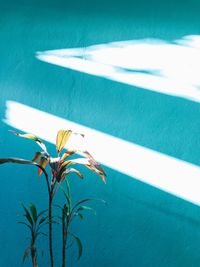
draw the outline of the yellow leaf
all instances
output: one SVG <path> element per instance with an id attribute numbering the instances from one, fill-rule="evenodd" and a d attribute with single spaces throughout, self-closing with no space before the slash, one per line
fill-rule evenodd
<path id="1" fill-rule="evenodd" d="M 66 144 L 68 140 L 71 135 L 72 131 L 70 130 L 59 130 L 57 135 L 56 142 L 56 146 L 58 154 L 60 153 Z"/>
<path id="2" fill-rule="evenodd" d="M 21 134 L 11 130 L 8 130 L 11 132 L 20 137 L 29 139 L 34 141 L 46 152 L 47 152 L 45 144 L 36 136 L 32 134 L 29 133 Z"/>
<path id="3" fill-rule="evenodd" d="M 61 163 L 62 162 L 68 157 L 71 155 L 76 153 L 76 150 L 68 150 L 62 155 L 61 159 Z"/>
<path id="4" fill-rule="evenodd" d="M 76 164 L 72 161 L 74 160 L 67 160 L 69 161 L 64 161 L 61 165 L 60 169 L 62 170 L 69 165 Z"/>
<path id="5" fill-rule="evenodd" d="M 38 137 L 34 135 L 29 133 L 23 134 L 21 134 L 11 130 L 8 130 L 18 136 L 29 139 L 33 140 L 37 142 L 41 142 L 41 141 Z"/>

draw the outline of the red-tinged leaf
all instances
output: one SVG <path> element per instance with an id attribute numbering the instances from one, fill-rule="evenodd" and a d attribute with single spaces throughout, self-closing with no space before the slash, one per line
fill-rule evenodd
<path id="1" fill-rule="evenodd" d="M 98 174 L 101 179 L 104 183 L 106 183 L 105 176 L 106 178 L 106 174 L 102 168 L 99 163 L 90 158 L 76 158 L 78 159 L 74 159 L 66 161 L 61 164 L 61 167 L 59 175 L 60 178 L 65 168 L 70 165 L 77 164 L 85 165 L 88 168 L 97 174 Z"/>
<path id="2" fill-rule="evenodd" d="M 73 132 L 74 135 L 79 135 L 84 138 L 86 136 L 84 134 L 80 133 Z"/>
<path id="3" fill-rule="evenodd" d="M 60 166 L 60 157 L 54 158 L 50 157 L 49 163 L 51 168 L 52 169 L 56 172 L 58 172 L 58 170 Z"/>
<path id="4" fill-rule="evenodd" d="M 91 154 L 87 151 L 83 151 L 83 153 L 82 151 L 83 155 L 90 159 L 94 160 L 95 162 L 95 160 Z"/>
<path id="5" fill-rule="evenodd" d="M 78 170 L 77 170 L 73 168 L 70 168 L 68 169 L 62 173 L 61 177 L 61 181 L 64 180 L 65 177 L 70 173 L 74 173 L 78 175 L 82 180 L 83 176 Z"/>
<path id="6" fill-rule="evenodd" d="M 30 248 L 28 246 L 24 252 L 23 259 L 23 264 L 25 260 L 27 257 L 28 257 Z"/>
<path id="7" fill-rule="evenodd" d="M 106 176 L 106 174 L 100 164 L 98 163 L 94 160 L 90 160 L 90 165 L 97 169 L 97 170 L 105 176 Z"/>
<path id="8" fill-rule="evenodd" d="M 89 164 L 89 159 L 83 158 L 78 158 L 76 159 L 68 160 L 63 162 L 60 167 L 60 172 L 58 176 L 61 176 L 66 167 L 70 165 L 76 164 L 80 164 L 84 165 Z"/>
<path id="9" fill-rule="evenodd" d="M 61 159 L 61 163 L 62 162 L 68 157 L 76 153 L 80 154 L 82 156 L 86 157 L 90 159 L 95 160 L 92 156 L 88 151 L 73 150 L 68 150 L 62 155 Z"/>
<path id="10" fill-rule="evenodd" d="M 83 179 L 83 175 L 77 170 L 73 168 L 70 168 L 69 171 L 69 173 L 74 173 L 78 175 L 81 179 Z"/>
<path id="11" fill-rule="evenodd" d="M 85 165 L 86 167 L 97 174 L 106 185 L 105 175 L 106 177 L 105 172 L 102 172 L 98 170 L 95 166 L 90 164 L 91 165 Z"/>
<path id="12" fill-rule="evenodd" d="M 62 150 L 66 144 L 70 137 L 72 132 L 71 130 L 59 130 L 57 134 L 56 143 L 57 153 L 59 154 Z"/>
<path id="13" fill-rule="evenodd" d="M 84 165 L 89 163 L 91 161 L 89 159 L 85 158 L 79 158 L 70 160 L 71 162 L 71 164 L 79 164 Z"/>
<path id="14" fill-rule="evenodd" d="M 42 156 L 42 152 L 36 152 L 34 158 L 31 160 L 34 162 L 38 161 L 41 157 Z"/>
<path id="15" fill-rule="evenodd" d="M 45 157 L 41 157 L 40 161 L 38 163 L 44 170 L 49 162 L 49 160 Z M 42 172 L 41 168 L 38 168 L 38 174 L 39 176 L 43 173 Z"/>

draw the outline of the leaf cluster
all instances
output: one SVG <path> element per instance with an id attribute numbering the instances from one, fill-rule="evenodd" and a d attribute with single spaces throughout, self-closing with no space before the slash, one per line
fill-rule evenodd
<path id="1" fill-rule="evenodd" d="M 24 253 L 23 262 L 25 261 L 29 254 L 29 250 L 31 253 L 31 251 L 35 246 L 36 241 L 39 235 L 42 235 L 47 236 L 41 229 L 44 225 L 48 223 L 48 217 L 46 214 L 47 210 L 44 210 L 38 213 L 36 206 L 32 203 L 30 203 L 28 208 L 22 204 L 23 209 L 25 213 L 24 214 L 25 219 L 26 220 L 17 222 L 24 225 L 30 230 L 30 236 L 31 236 L 30 240 L 30 244 L 26 249 Z"/>
<path id="2" fill-rule="evenodd" d="M 63 206 L 57 205 L 56 205 L 62 212 L 62 217 L 58 217 L 60 220 L 62 224 L 65 246 L 67 242 L 67 237 L 71 236 L 77 245 L 78 249 L 78 255 L 77 260 L 79 260 L 80 259 L 82 255 L 83 249 L 82 243 L 79 237 L 71 232 L 70 230 L 70 226 L 73 220 L 78 217 L 82 220 L 83 218 L 84 220 L 85 212 L 86 211 L 92 212 L 95 216 L 96 215 L 96 211 L 91 207 L 84 204 L 93 201 L 99 201 L 103 203 L 103 204 L 107 204 L 104 200 L 100 199 L 90 198 L 83 199 L 73 204 L 72 201 L 69 182 L 66 178 L 65 181 L 66 188 L 61 187 L 61 189 L 63 193 L 65 198 L 65 202 Z"/>

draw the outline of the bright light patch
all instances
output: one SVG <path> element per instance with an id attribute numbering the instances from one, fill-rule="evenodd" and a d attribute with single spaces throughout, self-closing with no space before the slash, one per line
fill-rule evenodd
<path id="1" fill-rule="evenodd" d="M 53 143 L 55 143 L 56 132 L 60 129 L 71 129 L 75 131 L 86 135 L 86 147 L 97 160 L 108 167 L 144 182 L 196 204 L 200 205 L 200 196 L 199 192 L 200 184 L 200 168 L 194 165 L 157 152 L 112 136 L 104 133 L 64 119 L 13 101 L 7 101 L 6 118 L 4 121 L 11 126 L 25 132 L 33 133 L 44 140 Z M 113 178 L 108 176 L 108 180 Z"/>
<path id="2" fill-rule="evenodd" d="M 156 39 L 144 39 L 140 40 L 115 42 L 111 43 L 74 49 L 65 49 L 37 52 L 36 57 L 43 61 L 60 66 L 89 74 L 99 76 L 119 82 L 169 95 L 181 97 L 195 101 L 200 102 L 200 77 L 199 73 L 200 65 L 200 36 L 196 35 L 194 36 L 186 36 L 179 40 L 176 40 L 172 43 Z"/>

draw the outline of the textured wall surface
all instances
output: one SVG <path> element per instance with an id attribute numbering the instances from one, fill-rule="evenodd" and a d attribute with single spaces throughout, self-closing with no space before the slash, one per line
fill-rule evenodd
<path id="1" fill-rule="evenodd" d="M 8 0 L 0 2 L 0 10 L 0 157 L 9 156 L 30 157 L 36 148 L 31 142 L 17 138 L 7 131 L 12 127 L 4 123 L 6 104 L 6 100 L 12 100 L 89 127 L 128 141 L 194 164 L 199 165 L 200 145 L 199 131 L 200 127 L 200 107 L 199 103 L 176 97 L 159 93 L 73 70 L 42 62 L 35 57 L 37 51 L 83 47 L 117 41 L 136 40 L 147 38 L 155 38 L 171 43 L 186 36 L 200 34 L 200 22 L 199 18 L 200 2 L 196 0 L 171 1 L 143 0 L 108 1 L 104 0 L 52 1 L 38 1 Z M 82 239 L 84 246 L 84 255 L 78 263 L 75 259 L 77 252 L 73 247 L 69 252 L 70 266 L 91 267 L 162 267 L 196 267 L 200 265 L 200 207 L 173 195 L 109 168 L 105 167 L 107 174 L 107 186 L 103 185 L 97 177 L 87 171 L 85 180 L 79 182 L 77 178 L 72 179 L 74 193 L 81 197 L 94 196 L 105 199 L 108 203 L 107 207 L 97 204 L 97 216 L 88 215 L 84 222 L 74 224 L 73 229 Z M 17 224 L 18 214 L 22 213 L 20 202 L 27 204 L 32 200 L 44 209 L 47 198 L 45 184 L 30 167 L 5 165 L 1 166 L 0 213 L 0 267 L 21 266 L 23 252 L 27 242 L 27 233 L 21 225 Z M 43 238 L 40 245 L 45 251 L 44 258 L 40 257 L 41 266 L 49 266 L 47 241 Z M 56 228 L 57 237 L 55 241 L 57 267 L 60 261 L 60 231 Z M 115 149 L 122 161 L 126 159 Z M 27 260 L 26 266 L 32 266 Z M 53 145 L 48 145 L 53 152 Z M 39 119 L 32 125 L 40 123 Z"/>

